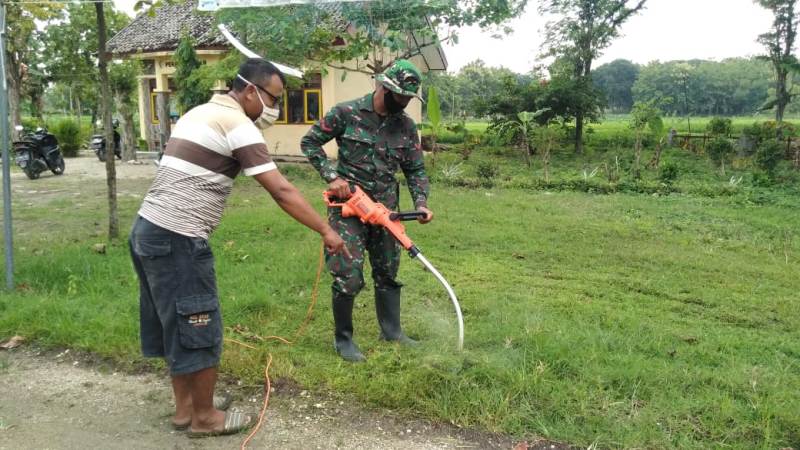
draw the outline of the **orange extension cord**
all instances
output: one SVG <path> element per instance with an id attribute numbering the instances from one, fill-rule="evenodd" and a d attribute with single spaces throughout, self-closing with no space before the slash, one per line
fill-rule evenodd
<path id="1" fill-rule="evenodd" d="M 271 388 L 271 384 L 269 376 L 269 371 L 272 361 L 272 356 L 270 352 L 265 369 L 265 397 L 263 405 L 259 415 L 258 421 L 241 445 L 240 450 L 245 450 L 249 442 L 258 432 L 262 426 L 269 401 Z M 324 259 L 323 247 L 321 244 L 318 267 L 315 282 L 312 290 L 311 301 L 307 310 L 306 316 L 303 322 L 295 334 L 295 342 L 304 333 L 307 326 L 311 321 L 313 310 L 317 301 L 319 284 L 323 267 Z M 278 336 L 268 336 L 261 339 L 265 340 L 274 339 L 291 346 L 293 342 Z M 247 348 L 257 350 L 257 348 L 248 344 L 241 342 L 231 338 L 225 338 L 225 340 Z"/>

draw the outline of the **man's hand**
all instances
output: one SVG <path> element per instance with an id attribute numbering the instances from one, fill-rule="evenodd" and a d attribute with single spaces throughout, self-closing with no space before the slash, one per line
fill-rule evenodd
<path id="1" fill-rule="evenodd" d="M 350 186 L 349 182 L 341 178 L 336 178 L 328 184 L 328 190 L 333 196 L 337 198 L 341 201 L 348 199 L 351 195 Z"/>
<path id="2" fill-rule="evenodd" d="M 427 213 L 425 217 L 421 217 L 417 219 L 419 223 L 424 224 L 425 224 L 433 220 L 434 215 L 432 211 L 425 207 L 418 207 L 417 210 L 420 211 Z"/>
<path id="3" fill-rule="evenodd" d="M 323 242 L 328 253 L 333 254 L 345 254 L 348 258 L 352 258 L 352 257 L 345 243 L 341 237 L 331 227 L 327 231 L 322 234 Z"/>

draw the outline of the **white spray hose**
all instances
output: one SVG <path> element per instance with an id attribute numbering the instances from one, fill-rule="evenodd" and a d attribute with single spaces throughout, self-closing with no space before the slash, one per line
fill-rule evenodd
<path id="1" fill-rule="evenodd" d="M 414 257 L 416 257 L 439 281 L 445 288 L 449 295 L 455 309 L 458 321 L 459 332 L 458 341 L 458 349 L 459 351 L 463 350 L 464 329 L 462 312 L 461 311 L 460 305 L 453 290 L 447 281 L 440 273 L 421 253 L 417 253 Z"/>

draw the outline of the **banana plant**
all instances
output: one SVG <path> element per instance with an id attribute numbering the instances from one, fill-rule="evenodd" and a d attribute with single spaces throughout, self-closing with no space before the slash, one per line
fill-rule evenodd
<path id="1" fill-rule="evenodd" d="M 543 114 L 551 109 L 549 108 L 544 108 L 534 112 L 522 111 L 518 113 L 516 119 L 508 120 L 499 124 L 497 127 L 501 133 L 518 137 L 523 145 L 523 153 L 527 167 L 531 168 L 532 144 L 535 134 L 535 130 L 538 125 L 536 119 Z"/>

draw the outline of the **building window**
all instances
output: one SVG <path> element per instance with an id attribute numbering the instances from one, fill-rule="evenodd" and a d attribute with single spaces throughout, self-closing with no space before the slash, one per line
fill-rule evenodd
<path id="1" fill-rule="evenodd" d="M 321 84 L 321 74 L 315 73 L 309 75 L 304 84 L 297 88 L 293 89 L 288 89 L 283 96 L 284 100 L 277 123 L 288 124 L 312 124 L 319 119 L 322 115 Z"/>
<path id="2" fill-rule="evenodd" d="M 303 91 L 304 95 L 305 123 L 313 123 L 318 120 L 319 120 L 322 112 L 321 97 L 321 89 L 307 89 Z"/>

